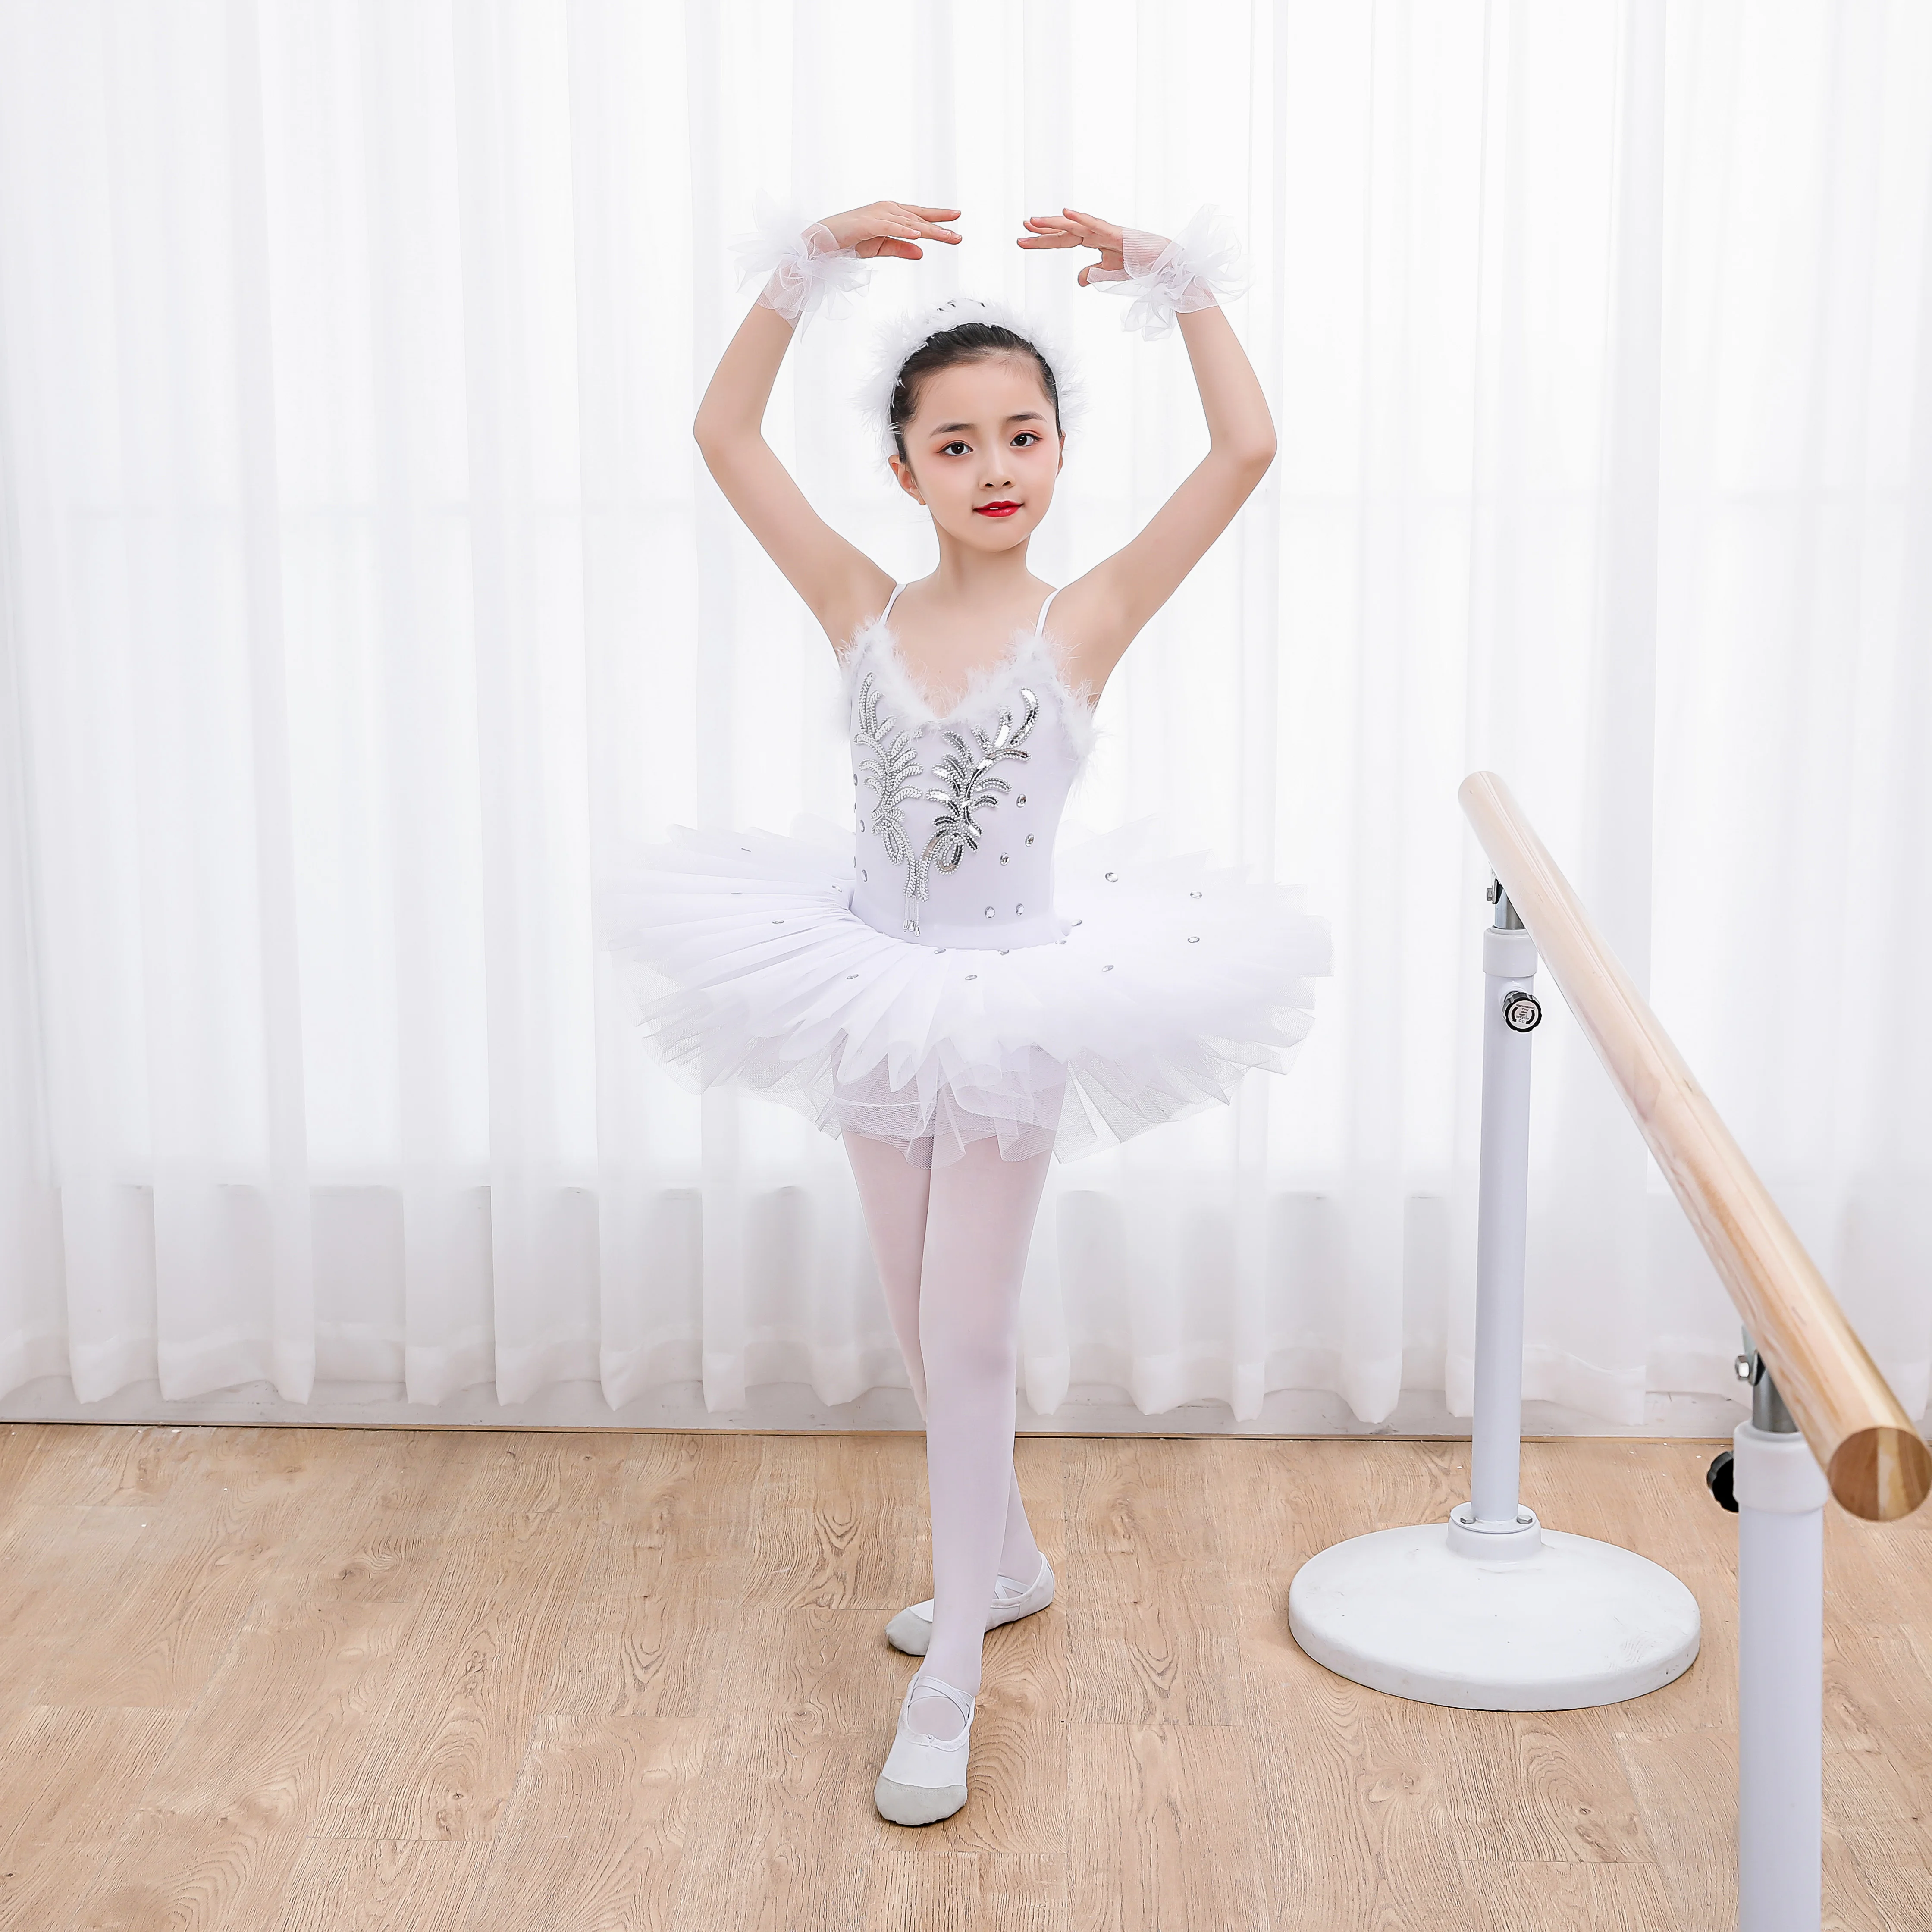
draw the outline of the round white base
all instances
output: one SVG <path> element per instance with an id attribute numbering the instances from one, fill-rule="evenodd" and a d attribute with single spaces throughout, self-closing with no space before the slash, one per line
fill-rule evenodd
<path id="1" fill-rule="evenodd" d="M 1390 1694 L 1462 1708 L 1522 1711 L 1577 1708 L 1622 1702 L 1662 1687 L 1686 1670 L 1698 1654 L 1701 1622 L 1695 1598 L 1672 1573 L 1634 1552 L 1587 1538 L 1537 1528 L 1500 1539 L 1526 1552 L 1465 1555 L 1450 1546 L 1450 1525 L 1440 1523 L 1376 1532 L 1328 1548 L 1303 1564 L 1290 1586 L 1288 1623 L 1294 1637 L 1310 1657 L 1340 1676 Z"/>

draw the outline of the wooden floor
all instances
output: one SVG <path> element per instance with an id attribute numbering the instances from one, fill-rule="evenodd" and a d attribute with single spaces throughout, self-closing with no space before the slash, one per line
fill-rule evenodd
<path id="1" fill-rule="evenodd" d="M 0 1927 L 254 1932 L 591 1932 L 629 1927 L 940 1932 L 1376 1928 L 1728 1928 L 1734 1915 L 1736 1529 L 1701 1484 L 1714 1444 L 1575 1442 L 1526 1445 L 1525 1495 L 1554 1526 L 1616 1539 L 1676 1569 L 1703 1607 L 1704 1654 L 1676 1685 L 1605 1711 L 1520 1716 L 1446 1712 L 1361 1690 L 1307 1660 L 1286 1631 L 1286 1592 L 1298 1564 L 1334 1539 L 1441 1514 L 1466 1494 L 1466 1444 L 1030 1438 L 1019 1444 L 1021 1481 L 1061 1588 L 1048 1612 L 991 1636 L 966 1808 L 943 1826 L 908 1832 L 878 1818 L 870 1796 L 911 1664 L 884 1642 L 886 1616 L 930 1590 L 919 1438 L 0 1426 Z M 1932 1513 L 1882 1529 L 1831 1512 L 1828 1525 L 1827 1924 L 1864 1928 L 1932 1926 Z"/>

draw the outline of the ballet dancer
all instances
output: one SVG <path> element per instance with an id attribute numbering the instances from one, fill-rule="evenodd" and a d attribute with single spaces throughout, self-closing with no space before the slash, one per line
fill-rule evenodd
<path id="1" fill-rule="evenodd" d="M 1027 218 L 1022 249 L 1096 250 L 1078 285 L 1129 298 L 1123 325 L 1153 340 L 1180 327 L 1206 416 L 1210 450 L 1132 541 L 1057 591 L 1030 573 L 1029 544 L 1050 509 L 1083 392 L 1070 351 L 1043 320 L 976 296 L 918 306 L 880 331 L 860 400 L 897 485 L 929 515 L 938 560 L 929 575 L 900 583 L 823 520 L 761 436 L 762 418 L 787 350 L 815 314 L 843 314 L 878 261 L 923 260 L 923 243 L 957 244 L 959 209 L 884 200 L 804 224 L 759 200 L 760 232 L 740 247 L 749 272 L 769 277 L 718 362 L 694 425 L 710 475 L 821 626 L 836 654 L 854 784 L 850 828 L 800 819 L 793 832 L 678 826 L 674 843 L 638 848 L 597 884 L 600 934 L 634 976 L 642 1037 L 689 1084 L 732 1082 L 800 1109 L 846 1148 L 892 1324 L 926 1426 L 934 1594 L 890 1619 L 888 1642 L 924 1661 L 907 1687 L 874 1795 L 881 1815 L 907 1826 L 938 1822 L 963 1806 L 985 1632 L 1050 1604 L 1057 1580 L 1030 1525 L 1013 1467 L 1019 1288 L 1048 1168 L 1226 1100 L 1251 1068 L 1280 1072 L 1310 1023 L 1311 978 L 1328 970 L 1328 933 L 1288 888 L 1164 850 L 1151 820 L 1057 854 L 1061 811 L 1094 745 L 1093 709 L 1126 648 L 1229 524 L 1271 464 L 1276 439 L 1260 383 L 1220 302 L 1236 279 L 1239 244 L 1207 206 L 1172 239 L 1072 209 Z"/>

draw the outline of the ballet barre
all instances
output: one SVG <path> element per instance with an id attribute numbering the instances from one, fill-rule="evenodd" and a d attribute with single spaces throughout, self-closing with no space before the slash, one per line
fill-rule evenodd
<path id="1" fill-rule="evenodd" d="M 1932 1456 L 1856 1334 L 1816 1268 L 1653 1014 L 1604 940 L 1500 777 L 1480 772 L 1465 780 L 1459 796 L 1492 866 L 1704 1246 L 1842 1508 L 1867 1520 L 1890 1521 L 1916 1510 L 1932 1487 Z"/>
<path id="2" fill-rule="evenodd" d="M 1752 1413 L 1708 1478 L 1714 1496 L 1739 1516 L 1739 1924 L 1742 1932 L 1817 1932 L 1822 1915 L 1822 1512 L 1828 1496 L 1866 1520 L 1892 1522 L 1916 1509 L 1932 1488 L 1932 1456 L 1805 1250 L 1500 777 L 1480 771 L 1466 778 L 1458 796 L 1493 871 L 1493 920 L 1484 933 L 1485 996 L 1471 1498 L 1442 1523 L 1380 1531 L 1332 1546 L 1301 1566 L 1290 1589 L 1290 1628 L 1305 1652 L 1340 1674 L 1385 1691 L 1462 1708 L 1520 1710 L 1580 1708 L 1645 1694 L 1689 1668 L 1701 1638 L 1696 1603 L 1678 1578 L 1630 1551 L 1545 1528 L 1519 1499 L 1531 1042 L 1543 1015 L 1533 987 L 1540 958 L 1603 1064 L 1732 1299 L 1746 1332 L 1738 1371 L 1752 1386 Z"/>

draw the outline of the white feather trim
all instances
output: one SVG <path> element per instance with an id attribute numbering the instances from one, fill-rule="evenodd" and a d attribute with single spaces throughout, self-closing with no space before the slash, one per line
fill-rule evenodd
<path id="1" fill-rule="evenodd" d="M 1058 394 L 1060 428 L 1069 434 L 1084 412 L 1087 396 L 1078 358 L 1069 342 L 1052 322 L 1023 313 L 1000 298 L 962 294 L 900 314 L 874 328 L 871 362 L 866 377 L 852 399 L 871 427 L 881 461 L 897 453 L 890 419 L 892 394 L 906 360 L 932 335 L 968 321 L 986 322 L 1004 326 L 1029 341 L 1038 350 L 1053 371 Z"/>

